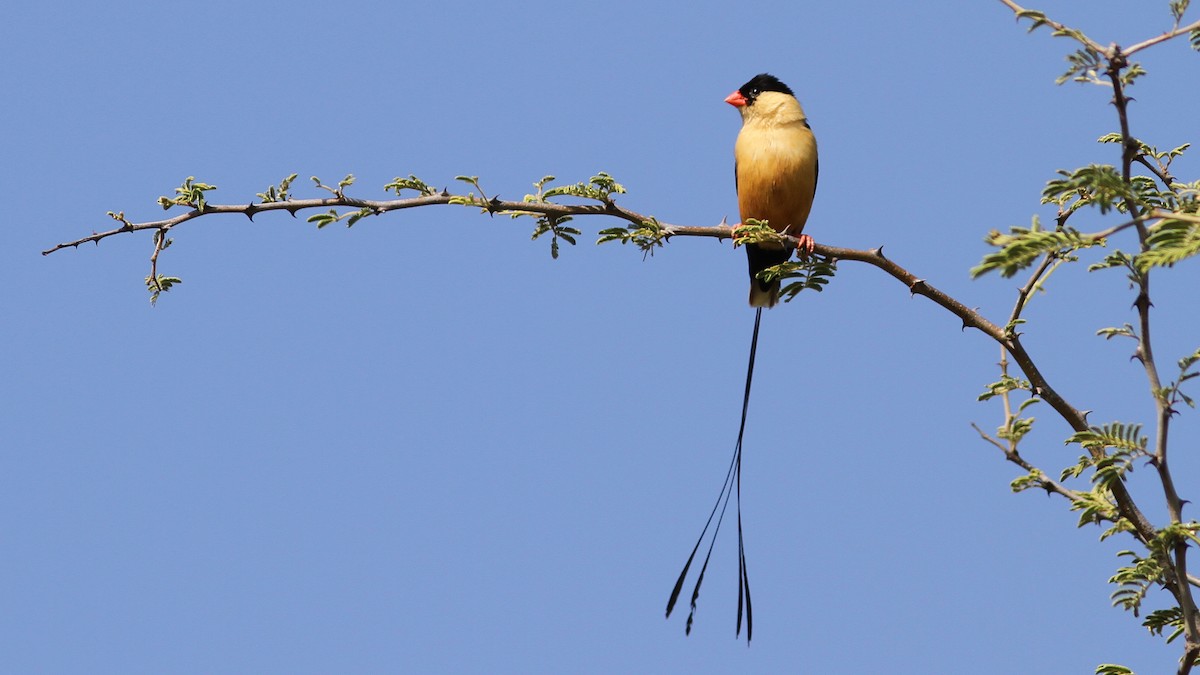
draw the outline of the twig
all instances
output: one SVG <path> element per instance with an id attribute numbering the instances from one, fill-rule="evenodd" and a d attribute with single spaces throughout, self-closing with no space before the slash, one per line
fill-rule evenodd
<path id="1" fill-rule="evenodd" d="M 1189 33 L 1194 30 L 1200 30 L 1200 21 L 1197 21 L 1192 24 L 1163 33 L 1163 34 L 1136 44 L 1124 50 L 1125 55 L 1128 56 L 1154 45 L 1174 38 L 1184 34 Z"/>
<path id="2" fill-rule="evenodd" d="M 1063 262 L 1063 258 L 1053 252 L 1048 252 L 1040 264 L 1023 287 L 1018 290 L 1018 298 L 1011 313 L 1007 326 L 1014 328 L 1031 295 L 1040 287 L 1043 280 Z M 1002 363 L 1004 363 L 1004 356 L 1002 352 Z"/>
<path id="3" fill-rule="evenodd" d="M 1032 18 L 1036 14 L 1037 20 L 1051 27 L 1057 35 L 1070 36 L 1083 44 L 1087 47 L 1101 54 L 1105 53 L 1105 48 L 1084 35 L 1056 21 L 1050 19 L 1040 12 L 1034 12 L 1023 7 L 1010 0 L 1000 0 L 1000 2 L 1008 7 L 1017 15 L 1018 19 L 1023 17 Z"/>
<path id="4" fill-rule="evenodd" d="M 1079 498 L 1079 493 L 1068 488 L 1048 478 L 1045 473 L 1027 461 L 1018 453 L 1006 447 L 996 439 L 985 432 L 973 422 L 971 425 L 981 437 L 985 441 L 996 447 L 1004 454 L 1006 459 L 1032 474 L 1037 474 L 1040 487 L 1050 492 L 1061 495 L 1069 500 L 1073 501 Z"/>
<path id="5" fill-rule="evenodd" d="M 1158 178 L 1167 189 L 1171 189 L 1171 185 L 1175 182 L 1174 178 L 1166 168 L 1160 165 L 1153 164 L 1148 160 L 1144 154 L 1139 153 L 1135 158 L 1136 161 L 1144 166 Z"/>

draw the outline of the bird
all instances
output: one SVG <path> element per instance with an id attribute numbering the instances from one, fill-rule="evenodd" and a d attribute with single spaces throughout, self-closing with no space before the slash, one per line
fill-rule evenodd
<path id="1" fill-rule="evenodd" d="M 774 231 L 797 238 L 796 250 L 802 255 L 812 255 L 816 246 L 812 237 L 802 233 L 814 201 L 819 169 L 816 141 L 804 111 L 791 89 L 776 77 L 761 72 L 724 99 L 741 113 L 742 126 L 735 143 L 735 180 L 741 224 L 750 219 L 765 221 Z M 736 636 L 740 637 L 744 615 L 748 645 L 752 637 L 752 608 L 746 560 L 740 501 L 742 451 L 762 310 L 778 304 L 781 289 L 779 280 L 763 281 L 757 275 L 764 270 L 787 261 L 792 251 L 781 243 L 746 243 L 750 282 L 749 304 L 756 309 L 739 429 L 735 449 L 720 492 L 706 523 L 672 590 L 666 609 L 668 619 L 679 597 L 691 566 L 716 517 L 710 542 L 693 591 L 685 631 L 689 635 L 693 624 L 700 589 L 730 497 L 736 495 L 738 538 L 738 602 Z"/>
<path id="2" fill-rule="evenodd" d="M 774 231 L 800 239 L 797 251 L 811 255 L 814 245 L 812 238 L 802 233 L 814 201 L 819 172 L 817 144 L 803 108 L 790 88 L 773 75 L 764 72 L 754 77 L 724 100 L 739 110 L 743 123 L 735 144 L 735 181 L 741 220 L 755 219 L 768 222 Z M 749 301 L 752 307 L 774 307 L 780 298 L 780 281 L 763 282 L 756 276 L 765 269 L 782 263 L 790 258 L 790 251 L 780 245 L 754 243 L 746 245 L 751 287 Z"/>

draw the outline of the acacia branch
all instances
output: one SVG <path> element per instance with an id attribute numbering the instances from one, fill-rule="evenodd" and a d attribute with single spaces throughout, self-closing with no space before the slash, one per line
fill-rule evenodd
<path id="1" fill-rule="evenodd" d="M 1134 303 L 1139 319 L 1136 356 L 1143 365 L 1156 409 L 1155 447 L 1151 461 L 1158 473 L 1171 522 L 1176 525 L 1182 522 L 1183 502 L 1178 495 L 1168 463 L 1168 439 L 1171 417 L 1175 412 L 1162 387 L 1159 372 L 1154 358 L 1151 337 L 1151 303 L 1150 295 L 1151 269 L 1146 269 L 1133 276 L 1139 291 Z M 1179 604 L 1186 641 L 1185 655 L 1179 673 L 1188 673 L 1200 649 L 1200 619 L 1188 581 L 1187 562 L 1188 542 L 1181 538 L 1172 545 L 1171 558 L 1164 567 L 1168 588 Z M 1141 144 L 1132 136 L 1128 119 L 1129 98 L 1125 94 L 1121 71 L 1128 66 L 1127 56 L 1132 50 L 1124 51 L 1114 44 L 1107 52 L 1108 67 L 1106 74 L 1113 88 L 1113 103 L 1118 115 L 1122 144 L 1122 178 L 1127 185 L 1132 185 L 1132 164 L 1141 154 Z M 1126 196 L 1124 201 L 1128 214 L 1135 220 L 1142 252 L 1148 250 L 1148 228 L 1141 220 L 1141 205 L 1131 196 Z M 1144 47 L 1169 39 L 1168 35 L 1141 43 Z"/>
<path id="2" fill-rule="evenodd" d="M 312 199 L 300 199 L 274 202 L 243 204 L 207 204 L 171 218 L 141 223 L 134 223 L 123 219 L 120 227 L 59 244 L 41 252 L 44 256 L 65 248 L 75 248 L 86 243 L 97 243 L 111 236 L 149 229 L 169 230 L 185 222 L 207 215 L 222 213 L 244 215 L 252 220 L 258 213 L 274 211 L 288 211 L 294 218 L 299 211 L 308 209 L 346 207 L 369 210 L 375 215 L 399 210 L 429 206 L 451 204 L 478 207 L 492 213 L 510 215 L 518 214 L 541 215 L 556 218 L 572 216 L 603 215 L 617 218 L 639 225 L 651 220 L 651 216 L 642 215 L 619 206 L 614 203 L 572 205 L 549 202 L 533 202 L 479 199 L 463 203 L 468 197 L 443 191 L 439 194 L 389 200 L 372 200 L 341 196 Z M 711 228 L 660 224 L 668 235 L 729 237 L 728 227 L 725 234 L 710 232 Z"/>

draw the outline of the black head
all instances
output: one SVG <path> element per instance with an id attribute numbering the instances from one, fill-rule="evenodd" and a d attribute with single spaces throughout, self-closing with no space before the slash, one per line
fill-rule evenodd
<path id="1" fill-rule="evenodd" d="M 774 76 L 767 73 L 763 73 L 756 76 L 740 87 L 738 91 L 746 98 L 748 104 L 752 104 L 759 95 L 764 92 L 776 92 L 794 96 L 793 92 L 789 87 Z"/>

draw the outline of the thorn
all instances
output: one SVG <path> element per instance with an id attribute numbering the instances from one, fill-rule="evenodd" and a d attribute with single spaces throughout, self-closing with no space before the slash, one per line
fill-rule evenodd
<path id="1" fill-rule="evenodd" d="M 451 195 L 450 194 L 447 187 L 444 187 L 442 191 L 441 192 L 441 196 L 444 197 L 448 197 Z"/>
<path id="2" fill-rule="evenodd" d="M 290 213 L 293 218 L 296 218 L 297 216 L 298 207 L 287 207 L 286 210 Z"/>
<path id="3" fill-rule="evenodd" d="M 872 250 L 871 251 L 872 254 L 882 259 L 886 259 L 883 253 L 883 245 Z"/>
<path id="4" fill-rule="evenodd" d="M 918 293 L 924 294 L 924 291 L 928 291 L 928 286 L 924 279 L 918 279 L 910 285 L 910 297 Z"/>
<path id="5" fill-rule="evenodd" d="M 1085 422 L 1089 421 L 1087 419 L 1089 415 L 1094 411 L 1090 410 L 1083 410 L 1085 411 L 1079 411 Z"/>
<path id="6" fill-rule="evenodd" d="M 254 216 L 257 211 L 257 205 L 251 204 L 247 208 L 243 213 L 247 216 L 250 221 L 253 221 Z"/>

